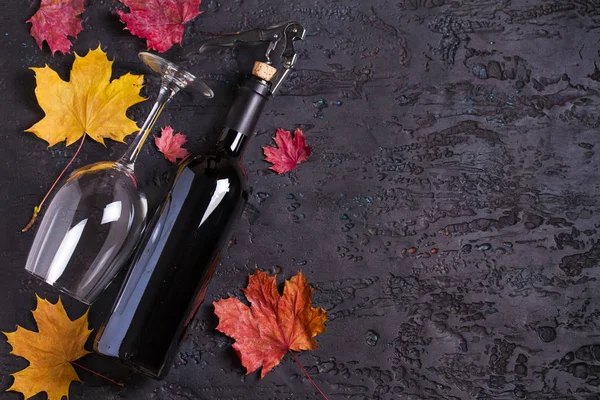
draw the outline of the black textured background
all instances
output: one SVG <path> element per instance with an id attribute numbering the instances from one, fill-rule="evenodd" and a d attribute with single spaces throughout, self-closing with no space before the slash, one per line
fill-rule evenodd
<path id="1" fill-rule="evenodd" d="M 297 19 L 308 27 L 307 40 L 297 46 L 300 56 L 298 67 L 277 97 L 270 102 L 245 158 L 253 195 L 170 375 L 162 382 L 136 376 L 117 363 L 91 354 L 80 362 L 126 384 L 122 389 L 80 370 L 84 383 L 71 385 L 71 399 L 312 399 L 318 396 L 289 356 L 263 380 L 245 374 L 226 337 L 216 332 L 211 302 L 223 296 L 237 296 L 255 266 L 289 277 L 302 268 L 315 288 L 315 303 L 328 309 L 328 330 L 317 338 L 320 348 L 299 357 L 330 399 L 599 399 L 600 372 L 598 200 L 599 88 L 600 1 L 596 0 L 540 1 L 479 0 L 312 1 L 204 0 L 203 14 L 187 26 L 184 45 L 203 37 L 203 32 L 230 32 Z M 29 66 L 51 65 L 66 79 L 74 55 L 51 56 L 47 47 L 39 51 L 24 21 L 36 11 L 39 1 L 26 0 L 0 3 L 0 183 L 0 241 L 0 330 L 12 331 L 16 324 L 35 329 L 31 313 L 37 293 L 54 301 L 58 293 L 25 273 L 24 264 L 35 230 L 20 234 L 33 208 L 77 147 L 47 149 L 43 141 L 22 131 L 43 117 L 34 97 L 35 80 Z M 190 150 L 204 150 L 213 143 L 233 95 L 234 82 L 251 67 L 242 50 L 215 51 L 195 68 L 218 93 L 213 101 L 182 94 L 168 108 L 159 122 L 188 135 Z M 83 30 L 73 48 L 82 53 L 99 42 L 115 61 L 115 77 L 127 71 L 147 73 L 136 57 L 145 42 L 127 33 L 115 14 L 117 1 L 88 1 Z M 270 172 L 260 147 L 268 144 L 277 127 L 289 128 L 302 127 L 314 152 L 309 161 L 283 177 Z M 170 183 L 172 166 L 148 143 L 140 160 L 144 184 L 154 207 Z M 89 140 L 75 166 L 118 157 L 126 146 L 110 142 L 106 148 Z M 9 374 L 28 365 L 25 360 L 9 355 L 10 345 L 0 342 L 0 389 L 7 389 L 13 381 Z M 91 309 L 92 324 L 97 327 L 114 292 L 114 287 Z M 151 105 L 149 101 L 133 108 L 129 114 L 140 122 Z M 81 315 L 84 307 L 65 298 L 71 316 Z M 158 81 L 148 75 L 146 96 L 154 97 Z M 16 393 L 1 393 L 1 399 L 20 399 Z"/>

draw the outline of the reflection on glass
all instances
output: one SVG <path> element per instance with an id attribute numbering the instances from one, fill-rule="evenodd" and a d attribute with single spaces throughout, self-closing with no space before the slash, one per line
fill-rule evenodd
<path id="1" fill-rule="evenodd" d="M 116 221 L 121 217 L 122 201 L 116 201 L 111 203 L 110 203 L 105 207 L 104 212 L 102 218 L 101 224 L 104 224 Z"/>
<path id="2" fill-rule="evenodd" d="M 65 235 L 50 265 L 47 278 L 48 283 L 54 284 L 64 271 L 80 239 L 88 219 L 84 219 L 68 231 Z"/>
<path id="3" fill-rule="evenodd" d="M 216 182 L 216 187 L 209 204 L 201 220 L 200 224 L 201 226 L 204 222 L 216 208 L 223 199 L 226 193 L 228 193 L 230 188 L 229 179 L 221 179 Z"/>

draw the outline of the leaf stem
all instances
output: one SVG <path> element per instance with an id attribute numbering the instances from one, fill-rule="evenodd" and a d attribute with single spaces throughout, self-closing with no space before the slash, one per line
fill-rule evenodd
<path id="1" fill-rule="evenodd" d="M 40 210 L 46 200 L 52 191 L 66 171 L 70 166 L 79 153 L 85 140 L 86 134 L 84 134 L 79 145 L 79 146 L 74 154 L 63 170 L 61 172 L 50 188 L 40 203 L 40 204 L 34 207 L 33 215 L 28 223 L 22 230 L 22 232 L 25 232 L 31 228 L 34 224 L 36 220 Z"/>
<path id="2" fill-rule="evenodd" d="M 124 387 L 124 384 L 122 383 L 117 382 L 92 370 L 85 367 L 79 364 L 74 361 L 70 361 L 70 363 L 84 370 L 100 377 L 110 382 L 119 386 Z"/>
<path id="3" fill-rule="evenodd" d="M 296 355 L 290 350 L 288 350 L 289 352 L 295 360 L 296 362 L 309 380 L 317 390 L 323 397 L 326 400 L 328 400 L 327 396 L 324 394 L 305 369 L 300 362 Z"/>

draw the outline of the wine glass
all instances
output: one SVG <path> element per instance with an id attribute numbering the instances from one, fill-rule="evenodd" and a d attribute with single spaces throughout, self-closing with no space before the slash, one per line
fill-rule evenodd
<path id="1" fill-rule="evenodd" d="M 138 57 L 154 71 L 162 75 L 161 87 L 157 98 L 147 118 L 124 155 L 117 161 L 104 161 L 85 166 L 73 172 L 58 191 L 49 205 L 37 232 L 26 262 L 26 270 L 41 279 L 86 304 L 91 304 L 106 287 L 131 255 L 145 228 L 148 210 L 146 197 L 140 188 L 134 172 L 136 160 L 147 137 L 158 117 L 167 103 L 181 88 L 192 87 L 207 97 L 213 97 L 212 90 L 190 73 L 181 69 L 172 63 L 154 54 L 143 52 Z"/>

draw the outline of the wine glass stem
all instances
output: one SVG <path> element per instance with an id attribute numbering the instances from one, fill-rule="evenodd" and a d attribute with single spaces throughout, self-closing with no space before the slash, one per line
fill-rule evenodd
<path id="1" fill-rule="evenodd" d="M 162 111 L 170 99 L 179 91 L 176 85 L 170 86 L 168 80 L 163 79 L 159 94 L 147 118 L 131 144 L 127 150 L 118 162 L 132 170 L 134 170 L 134 166 L 138 156 L 147 137 Z"/>

